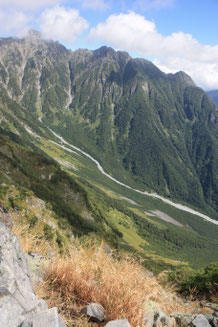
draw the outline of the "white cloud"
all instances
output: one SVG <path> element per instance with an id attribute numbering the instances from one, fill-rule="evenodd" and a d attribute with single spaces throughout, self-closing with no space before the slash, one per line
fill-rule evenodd
<path id="1" fill-rule="evenodd" d="M 26 34 L 29 28 L 29 26 L 28 26 L 30 22 L 32 17 L 28 16 L 22 12 L 18 12 L 13 10 L 6 11 L 2 10 L 0 10 L 0 29 L 2 34 L 7 35 L 11 35 L 22 36 Z"/>
<path id="2" fill-rule="evenodd" d="M 183 70 L 190 74 L 193 77 L 197 84 L 205 88 L 218 87 L 218 56 L 218 45 L 212 46 L 200 44 L 197 40 L 193 38 L 191 34 L 186 34 L 180 31 L 167 36 L 160 34 L 157 30 L 154 22 L 146 19 L 142 16 L 133 12 L 130 12 L 126 14 L 112 15 L 104 22 L 91 29 L 90 36 L 91 39 L 97 39 L 116 48 L 116 49 L 123 50 L 145 56 L 155 56 L 162 59 L 158 66 L 166 71 L 166 70 L 175 72 L 176 71 Z"/>
<path id="3" fill-rule="evenodd" d="M 169 57 L 162 59 L 156 59 L 152 62 L 160 69 L 166 73 L 174 73 L 180 70 L 185 71 L 189 75 L 190 75 L 196 84 L 206 90 L 218 89 L 218 63 L 202 62 L 197 60 L 193 61 L 188 59 L 175 57 Z"/>
<path id="4" fill-rule="evenodd" d="M 154 23 L 145 19 L 144 17 L 133 12 L 129 12 L 128 14 L 110 15 L 106 22 L 98 24 L 96 28 L 92 28 L 90 33 L 90 37 L 94 39 L 98 39 L 104 42 L 110 43 L 113 46 L 122 50 L 135 51 L 141 54 L 145 52 L 145 45 L 146 49 L 152 41 L 154 33 L 156 35 L 155 27 Z"/>
<path id="5" fill-rule="evenodd" d="M 50 6 L 54 6 L 64 1 L 62 0 L 10 0 L 4 1 L 6 0 L 0 0 L 0 8 L 7 8 L 5 9 L 11 8 L 20 10 L 36 10 Z"/>
<path id="6" fill-rule="evenodd" d="M 49 39 L 56 39 L 63 42 L 71 43 L 75 41 L 77 37 L 85 31 L 89 26 L 87 21 L 79 15 L 79 11 L 74 9 L 67 10 L 66 8 L 58 6 L 58 7 L 53 8 L 45 10 L 40 17 L 39 24 L 43 37 Z"/>

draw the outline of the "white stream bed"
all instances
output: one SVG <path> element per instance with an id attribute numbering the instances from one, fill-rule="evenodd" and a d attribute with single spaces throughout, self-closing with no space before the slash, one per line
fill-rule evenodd
<path id="1" fill-rule="evenodd" d="M 54 132 L 50 129 L 49 129 L 57 138 L 65 144 L 81 153 L 85 156 L 87 157 L 94 162 L 101 173 L 118 184 L 135 192 L 158 199 L 178 209 L 198 216 L 216 225 L 218 225 L 218 221 L 212 219 L 208 216 L 186 206 L 172 201 L 161 196 L 155 193 L 151 193 L 133 188 L 128 185 L 125 184 L 116 179 L 104 171 L 103 167 L 101 166 L 99 162 L 90 155 L 76 146 L 72 145 L 65 140 L 60 136 Z M 64 147 L 65 150 L 69 150 L 69 152 L 73 151 Z"/>

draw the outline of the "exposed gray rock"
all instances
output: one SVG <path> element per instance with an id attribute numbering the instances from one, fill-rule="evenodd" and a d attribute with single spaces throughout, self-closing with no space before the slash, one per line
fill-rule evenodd
<path id="1" fill-rule="evenodd" d="M 17 237 L 11 234 L 8 228 L 4 224 L 0 222 L 0 327 L 16 327 L 20 326 L 25 327 L 35 326 L 46 327 L 62 327 L 66 326 L 60 322 L 56 308 L 48 310 L 45 301 L 37 299 L 35 294 L 33 285 L 31 280 L 26 258 L 22 251 Z M 36 325 L 36 321 L 40 321 L 44 323 Z"/>
<path id="2" fill-rule="evenodd" d="M 113 256 L 113 252 L 111 248 L 110 248 L 108 244 L 105 244 L 103 248 L 103 249 L 108 255 L 108 256 L 112 258 Z"/>
<path id="3" fill-rule="evenodd" d="M 191 324 L 191 323 L 194 318 L 195 317 L 191 314 L 177 313 L 172 313 L 170 316 L 175 318 L 176 324 L 181 327 L 186 327 Z"/>
<path id="4" fill-rule="evenodd" d="M 10 229 L 13 227 L 13 215 L 10 213 L 8 211 L 5 207 L 6 206 L 3 206 L 0 202 L 0 222 L 4 223 L 6 226 L 7 227 Z"/>
<path id="5" fill-rule="evenodd" d="M 47 224 L 53 229 L 57 229 L 57 225 L 53 222 L 49 220 L 48 219 Z"/>
<path id="6" fill-rule="evenodd" d="M 218 318 L 216 317 L 214 317 L 211 322 L 211 325 L 214 327 L 218 327 Z"/>
<path id="7" fill-rule="evenodd" d="M 108 322 L 105 326 L 106 327 L 131 327 L 131 326 L 128 320 L 124 318 L 125 319 L 113 320 Z"/>
<path id="8" fill-rule="evenodd" d="M 83 308 L 81 312 L 80 313 L 81 315 L 85 315 L 89 317 L 91 321 L 97 322 L 101 322 L 105 320 L 106 318 L 105 310 L 102 305 L 101 305 L 97 303 L 90 303 L 90 304 Z"/>
<path id="9" fill-rule="evenodd" d="M 54 308 L 42 311 L 41 311 L 29 317 L 22 322 L 19 327 L 66 327 L 66 326 L 62 321 L 61 323 L 57 309 L 58 308 Z"/>
<path id="10" fill-rule="evenodd" d="M 212 321 L 214 317 L 212 313 L 206 313 L 208 314 L 204 314 L 204 317 L 208 320 L 211 325 L 212 323 Z"/>
<path id="11" fill-rule="evenodd" d="M 32 252 L 30 252 L 26 254 L 27 262 L 28 260 L 28 265 L 30 272 L 31 280 L 32 280 L 34 285 L 38 285 L 42 284 L 44 280 L 43 279 L 44 269 L 46 261 L 47 261 L 46 258 L 38 253 Z"/>
<path id="12" fill-rule="evenodd" d="M 211 324 L 210 326 L 209 322 L 203 314 L 199 314 L 199 316 L 198 314 L 192 322 L 192 326 L 199 327 L 211 327 Z"/>
<path id="13" fill-rule="evenodd" d="M 175 324 L 175 320 L 173 317 L 169 317 L 161 310 L 157 306 L 154 302 L 151 301 L 147 303 L 145 309 L 146 312 L 144 318 L 144 324 L 146 327 L 167 326 L 174 326 Z"/>

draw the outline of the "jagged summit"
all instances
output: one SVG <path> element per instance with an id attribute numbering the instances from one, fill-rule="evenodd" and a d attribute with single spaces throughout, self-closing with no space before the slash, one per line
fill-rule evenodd
<path id="1" fill-rule="evenodd" d="M 48 126 L 57 130 L 71 142 L 88 150 L 92 148 L 92 154 L 103 163 L 115 176 L 120 177 L 119 168 L 123 171 L 120 178 L 132 180 L 143 188 L 190 202 L 199 206 L 205 201 L 214 208 L 218 207 L 217 186 L 217 164 L 212 164 L 213 161 L 218 162 L 217 143 L 217 110 L 203 90 L 197 88 L 187 73 L 165 74 L 150 61 L 138 58 L 132 58 L 125 52 L 117 51 L 105 46 L 93 51 L 80 49 L 74 52 L 67 49 L 57 42 L 42 40 L 36 31 L 30 31 L 29 39 L 0 39 L 0 83 L 3 91 L 25 111 L 40 119 Z M 205 164 L 211 161 L 211 165 Z"/>
<path id="2" fill-rule="evenodd" d="M 32 40 L 41 40 L 42 38 L 42 34 L 40 32 L 33 29 L 30 29 L 27 34 L 24 38 Z"/>

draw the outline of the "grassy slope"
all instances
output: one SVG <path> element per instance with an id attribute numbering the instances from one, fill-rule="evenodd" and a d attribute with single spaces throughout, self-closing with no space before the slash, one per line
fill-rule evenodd
<path id="1" fill-rule="evenodd" d="M 168 223 L 142 214 L 144 210 L 159 209 L 169 213 L 170 208 L 156 200 L 148 198 L 144 203 L 144 198 L 136 198 L 141 207 L 135 205 L 135 213 L 128 200 L 122 199 L 119 194 L 134 198 L 132 191 L 130 194 L 112 182 L 103 181 L 103 177 L 95 166 L 88 165 L 87 158 L 73 154 L 69 157 L 69 153 L 52 143 L 41 139 L 40 143 L 43 150 L 52 156 L 55 150 L 55 159 L 64 161 L 63 168 L 67 173 L 62 172 L 55 162 L 43 156 L 39 153 L 29 151 L 19 145 L 12 142 L 4 136 L 1 140 L 0 151 L 4 158 L 1 162 L 1 183 L 8 185 L 14 184 L 19 191 L 18 195 L 11 197 L 8 205 L 15 208 L 22 206 L 19 201 L 26 197 L 25 192 L 30 192 L 48 203 L 57 222 L 68 228 L 74 233 L 80 235 L 94 233 L 99 238 L 104 238 L 120 250 L 137 251 L 144 257 L 147 266 L 156 271 L 168 267 L 176 267 L 179 263 L 175 260 L 188 261 L 194 266 L 200 266 L 217 258 L 213 249 L 217 244 L 214 226 L 207 225 L 207 229 L 214 238 L 205 237 L 198 226 L 199 219 L 191 215 L 194 228 L 186 227 L 179 229 Z M 76 175 L 80 176 L 79 172 L 83 170 L 85 166 L 89 166 L 89 182 L 84 180 L 84 173 L 80 174 L 83 178 L 79 181 L 75 180 Z M 183 222 L 187 220 L 187 216 L 175 209 L 177 219 Z M 8 193 L 2 188 L 1 198 L 4 199 Z M 95 179 L 95 185 L 89 183 Z M 94 221 L 84 219 L 88 217 Z M 33 213 L 29 217 L 33 219 Z"/>
<path id="2" fill-rule="evenodd" d="M 181 199 L 216 215 L 212 207 L 217 210 L 217 116 L 215 107 L 203 91 L 196 87 L 188 76 L 181 72 L 174 75 L 167 75 L 163 73 L 149 61 L 138 59 L 132 59 L 125 53 L 117 52 L 105 47 L 95 51 L 79 50 L 73 53 L 57 43 L 37 40 L 3 39 L 1 43 L 2 61 L 0 77 L 5 89 L 1 88 L 1 100 L 4 99 L 2 106 L 6 120 L 1 123 L 8 129 L 19 132 L 22 126 L 15 126 L 21 122 L 13 122 L 18 117 L 41 135 L 43 126 L 40 122 L 34 126 L 33 117 L 40 117 L 44 123 L 58 131 L 69 141 L 84 148 L 102 162 L 105 169 L 126 182 L 176 198 Z M 7 91 L 15 101 L 12 108 L 12 100 L 6 98 Z M 28 53 L 28 58 L 23 56 L 24 50 Z"/>
<path id="3" fill-rule="evenodd" d="M 4 159 L 1 163 L 2 167 L 1 178 L 2 182 L 12 184 L 32 190 L 36 196 L 50 203 L 59 220 L 63 218 L 71 223 L 73 231 L 79 234 L 94 232 L 107 238 L 110 242 L 114 242 L 116 246 L 132 251 L 139 250 L 147 257 L 148 263 L 154 271 L 174 264 L 165 259 L 161 261 L 159 255 L 173 260 L 186 261 L 197 267 L 217 259 L 216 247 L 217 243 L 217 228 L 210 224 L 205 222 L 200 218 L 183 212 L 171 207 L 158 200 L 138 194 L 115 183 L 100 173 L 93 162 L 83 155 L 70 152 L 53 143 L 58 141 L 31 112 L 24 110 L 7 96 L 2 88 L 0 112 L 3 119 L 1 123 L 1 134 L 10 137 L 2 140 L 2 152 Z M 133 205 L 142 212 L 156 210 L 163 211 L 186 226 L 182 228 L 175 228 L 172 224 L 166 223 L 160 220 L 146 216 L 142 217 L 139 213 L 135 213 L 125 208 L 133 206 L 121 197 L 127 197 L 135 201 L 139 206 Z M 117 170 L 127 184 L 132 181 L 122 167 Z M 131 222 L 131 228 L 126 228 L 124 214 Z M 62 173 L 53 159 L 55 159 L 67 173 Z M 89 212 L 96 222 L 92 223 L 83 217 L 89 217 Z M 77 196 L 77 193 L 81 195 L 79 203 L 69 195 Z M 111 198 L 111 192 L 116 193 L 119 200 L 115 201 L 114 194 Z M 47 157 L 42 156 L 37 149 L 41 149 Z M 75 182 L 75 177 L 80 178 L 80 183 Z M 34 132 L 27 132 L 25 125 Z M 154 258 L 159 262 L 153 266 Z M 37 133 L 41 138 L 36 137 L 33 133 Z M 9 138 L 17 143 L 16 146 Z M 130 185 L 137 186 L 132 182 Z M 123 238 L 119 239 L 121 236 L 123 232 Z M 149 248 L 146 242 L 150 244 Z M 9 171 L 8 175 L 5 171 Z"/>

